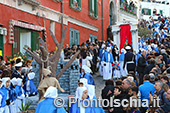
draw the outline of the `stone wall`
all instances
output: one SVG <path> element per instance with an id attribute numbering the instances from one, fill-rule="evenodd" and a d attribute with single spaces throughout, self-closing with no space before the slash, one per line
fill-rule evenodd
<path id="1" fill-rule="evenodd" d="M 72 64 L 64 73 L 59 79 L 60 86 L 66 91 L 63 93 L 62 94 L 76 95 L 75 94 L 76 89 L 78 86 L 78 80 L 80 79 L 79 68 L 79 64 L 77 60 L 75 60 Z M 33 69 L 33 73 L 34 71 L 36 75 L 34 79 L 33 80 L 36 87 L 38 87 L 39 83 L 39 66 L 34 60 L 32 63 Z M 68 61 L 69 60 L 65 60 L 63 61 L 59 60 L 59 62 L 57 67 L 56 76 L 66 64 Z M 58 91 L 60 95 L 61 93 L 60 91 L 59 91 Z"/>

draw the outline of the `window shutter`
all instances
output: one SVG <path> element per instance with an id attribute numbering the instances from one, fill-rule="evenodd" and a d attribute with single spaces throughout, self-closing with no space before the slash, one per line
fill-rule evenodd
<path id="1" fill-rule="evenodd" d="M 98 18 L 98 0 L 95 0 L 95 17 Z"/>
<path id="2" fill-rule="evenodd" d="M 89 15 L 92 16 L 92 0 L 89 0 Z"/>
<path id="3" fill-rule="evenodd" d="M 0 35 L 0 57 L 2 55 L 3 57 L 3 35 Z M 1 53 L 2 53 L 2 54 L 1 55 Z"/>
<path id="4" fill-rule="evenodd" d="M 149 15 L 151 15 L 151 9 L 148 9 Z"/>
<path id="5" fill-rule="evenodd" d="M 31 34 L 31 50 L 33 51 L 34 49 L 34 51 L 39 49 L 39 42 L 38 38 L 39 34 L 38 32 L 32 31 Z"/>
<path id="6" fill-rule="evenodd" d="M 73 0 L 70 0 L 70 7 L 74 7 Z"/>
<path id="7" fill-rule="evenodd" d="M 160 14 L 162 15 L 163 13 L 162 12 L 164 11 L 160 10 Z"/>
<path id="8" fill-rule="evenodd" d="M 20 53 L 20 28 L 18 27 L 14 27 L 14 41 L 12 53 L 14 57 L 14 53 L 16 55 L 19 51 Z"/>
<path id="9" fill-rule="evenodd" d="M 79 31 L 76 31 L 76 40 L 75 44 L 78 45 L 79 45 Z"/>
<path id="10" fill-rule="evenodd" d="M 70 30 L 70 47 L 72 47 L 73 43 L 74 32 L 71 28 Z"/>
<path id="11" fill-rule="evenodd" d="M 80 11 L 81 9 L 81 0 L 78 0 L 78 7 Z"/>
<path id="12" fill-rule="evenodd" d="M 144 14 L 144 9 L 142 9 L 142 14 Z"/>

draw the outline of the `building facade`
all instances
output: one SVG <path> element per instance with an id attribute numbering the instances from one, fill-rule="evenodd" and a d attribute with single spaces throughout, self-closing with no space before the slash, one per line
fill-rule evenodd
<path id="1" fill-rule="evenodd" d="M 144 0 L 139 2 L 141 2 L 141 19 L 149 20 L 149 17 L 152 16 L 153 16 L 154 19 L 156 19 L 159 17 L 156 15 L 161 15 L 165 17 L 170 17 L 170 7 L 169 2 L 168 0 L 164 1 L 166 0 Z"/>
<path id="2" fill-rule="evenodd" d="M 138 50 L 138 30 L 137 32 L 138 28 L 137 28 L 139 13 L 139 2 L 138 0 L 134 1 L 134 5 L 130 5 L 130 0 L 129 2 L 122 0 L 121 1 L 115 0 L 110 0 L 110 17 L 109 21 L 111 28 L 112 26 L 113 39 L 120 51 L 120 49 L 122 49 L 125 43 L 126 42 L 127 42 L 133 46 L 134 51 Z"/>
<path id="3" fill-rule="evenodd" d="M 51 37 L 49 29 L 54 33 L 58 41 L 60 42 L 61 36 L 61 16 L 63 16 L 63 23 L 64 28 L 67 27 L 65 43 L 70 45 L 74 44 L 79 45 L 87 40 L 93 41 L 96 37 L 99 40 L 105 39 L 106 41 L 107 37 L 107 30 L 109 23 L 109 0 L 63 0 L 63 13 L 61 13 L 61 4 L 60 0 L 4 0 L 0 0 L 0 14 L 4 16 L 0 16 L 0 53 L 3 57 L 15 55 L 19 52 L 23 53 L 25 52 L 24 47 L 31 47 L 32 50 L 37 50 L 39 47 L 39 40 L 36 38 L 39 36 L 45 40 L 46 40 L 49 52 L 54 51 L 56 47 Z M 102 9 L 103 11 L 103 19 L 102 17 Z M 102 20 L 104 21 L 102 25 Z"/>

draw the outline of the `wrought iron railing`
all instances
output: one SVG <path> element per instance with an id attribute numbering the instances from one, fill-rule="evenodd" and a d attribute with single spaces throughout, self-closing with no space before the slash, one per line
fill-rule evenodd
<path id="1" fill-rule="evenodd" d="M 121 3 L 120 6 L 120 10 L 122 10 L 126 12 L 136 16 L 137 12 L 137 7 L 136 7 L 132 5 L 130 5 L 126 3 Z"/>

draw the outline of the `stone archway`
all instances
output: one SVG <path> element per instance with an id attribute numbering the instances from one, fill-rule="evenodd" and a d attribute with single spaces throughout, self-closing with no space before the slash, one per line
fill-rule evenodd
<path id="1" fill-rule="evenodd" d="M 117 21 L 117 16 L 116 12 L 117 14 L 116 6 L 112 1 L 109 6 L 109 24 L 111 25 L 115 25 Z"/>

